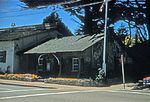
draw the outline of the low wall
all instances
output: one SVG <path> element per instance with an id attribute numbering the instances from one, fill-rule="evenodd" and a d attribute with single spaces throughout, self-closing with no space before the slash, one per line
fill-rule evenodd
<path id="1" fill-rule="evenodd" d="M 67 85 L 80 86 L 93 87 L 98 87 L 105 86 L 105 84 L 101 82 L 97 82 L 89 79 L 85 79 L 71 80 L 57 80 L 49 79 L 45 79 L 44 82 L 47 83 L 56 84 Z"/>

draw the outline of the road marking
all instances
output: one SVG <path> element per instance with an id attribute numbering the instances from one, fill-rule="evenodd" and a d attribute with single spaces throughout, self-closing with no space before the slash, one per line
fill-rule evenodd
<path id="1" fill-rule="evenodd" d="M 12 89 L 6 88 L 0 88 L 0 89 L 5 90 L 10 90 Z"/>
<path id="2" fill-rule="evenodd" d="M 0 82 L 0 87 L 4 87 L 15 88 L 26 88 L 24 89 L 28 88 L 32 88 L 34 87 L 30 87 L 27 85 L 22 86 L 18 85 L 13 84 L 15 85 L 9 85 L 1 84 Z"/>
<path id="3" fill-rule="evenodd" d="M 23 92 L 21 91 L 25 92 L 23 91 L 28 91 L 41 90 L 47 90 L 49 89 L 44 89 L 40 88 L 42 89 L 32 89 L 20 90 L 14 90 L 4 91 L 0 91 L 0 93 L 5 93 L 18 92 Z"/>
<path id="4" fill-rule="evenodd" d="M 82 93 L 93 92 L 100 91 L 98 90 L 89 90 L 87 91 L 76 91 L 64 92 L 50 93 L 34 94 L 26 95 L 15 96 L 5 97 L 1 97 L 0 100 L 10 99 L 21 98 L 32 97 L 41 96 L 54 95 L 68 94 L 78 93 Z"/>
<path id="5" fill-rule="evenodd" d="M 62 92 L 48 93 L 35 94 L 23 95 L 15 96 L 5 97 L 1 97 L 0 100 L 11 99 L 21 98 L 34 97 L 40 96 L 55 95 L 69 94 L 78 93 L 83 93 L 98 92 L 107 92 L 116 93 L 120 93 L 135 94 L 142 95 L 146 95 L 150 96 L 150 93 L 144 93 L 132 91 L 128 91 L 116 90 L 89 90 L 87 91 L 68 91 Z"/>
<path id="6" fill-rule="evenodd" d="M 141 91 L 129 91 L 117 90 L 106 90 L 106 92 L 121 93 L 133 94 L 142 95 L 146 95 L 150 96 L 150 93 L 145 93 Z"/>

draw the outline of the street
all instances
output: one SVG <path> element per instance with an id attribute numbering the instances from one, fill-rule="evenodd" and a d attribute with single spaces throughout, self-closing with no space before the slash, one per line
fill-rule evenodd
<path id="1" fill-rule="evenodd" d="M 69 89 L 48 89 L 44 88 L 28 87 L 21 86 L 9 85 L 0 84 L 0 102 L 38 102 L 105 102 L 103 101 L 108 102 L 149 102 L 150 100 L 150 92 L 146 93 L 134 91 L 134 92 L 127 91 L 123 91 L 99 90 L 83 90 L 79 89 L 79 90 L 71 88 Z"/>

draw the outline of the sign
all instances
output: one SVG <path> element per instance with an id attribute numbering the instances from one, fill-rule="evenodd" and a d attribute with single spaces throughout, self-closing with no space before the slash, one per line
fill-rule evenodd
<path id="1" fill-rule="evenodd" d="M 125 89 L 125 78 L 124 65 L 124 57 L 122 53 L 121 57 L 122 67 L 122 76 L 124 89 Z"/>

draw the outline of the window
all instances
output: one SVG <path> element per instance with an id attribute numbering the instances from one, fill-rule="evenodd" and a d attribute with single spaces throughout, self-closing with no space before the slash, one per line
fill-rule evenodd
<path id="1" fill-rule="evenodd" d="M 6 51 L 0 51 L 0 63 L 5 63 L 6 61 Z"/>
<path id="2" fill-rule="evenodd" d="M 79 58 L 72 58 L 72 70 L 73 72 L 77 72 L 79 70 L 80 66 L 80 62 Z"/>
<path id="3" fill-rule="evenodd" d="M 38 61 L 38 65 L 41 66 L 43 65 L 43 62 L 44 58 L 39 58 Z"/>

